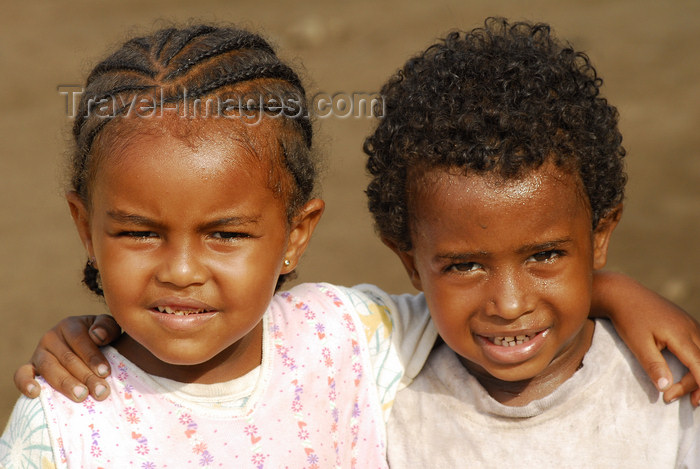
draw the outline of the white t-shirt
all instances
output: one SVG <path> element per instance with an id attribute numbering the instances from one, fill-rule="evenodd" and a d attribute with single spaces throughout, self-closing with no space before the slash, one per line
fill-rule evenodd
<path id="1" fill-rule="evenodd" d="M 388 458 L 391 469 L 412 468 L 492 468 L 496 467 L 610 469 L 700 468 L 700 410 L 693 409 L 688 396 L 667 405 L 632 354 L 618 337 L 608 321 L 597 321 L 592 344 L 583 361 L 583 367 L 551 394 L 521 407 L 506 406 L 493 399 L 460 362 L 456 354 L 444 344 L 433 351 L 424 369 L 412 384 L 397 394 L 388 425 Z M 682 376 L 685 372 L 675 358 L 667 355 L 674 376 Z"/>

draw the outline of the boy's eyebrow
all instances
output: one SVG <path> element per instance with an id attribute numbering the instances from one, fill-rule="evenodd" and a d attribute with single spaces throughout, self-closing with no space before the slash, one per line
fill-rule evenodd
<path id="1" fill-rule="evenodd" d="M 476 251 L 472 252 L 452 252 L 438 253 L 435 257 L 436 260 L 458 260 L 471 258 L 476 257 L 484 257 L 489 255 L 489 253 L 485 251 Z"/>
<path id="2" fill-rule="evenodd" d="M 554 249 L 572 241 L 569 237 L 552 240 L 539 243 L 533 243 L 519 247 L 516 252 L 520 254 L 543 251 Z M 459 260 L 473 258 L 486 257 L 492 254 L 486 251 L 465 251 L 463 252 L 452 252 L 438 253 L 435 257 L 436 260 Z"/>
<path id="3" fill-rule="evenodd" d="M 519 253 L 523 253 L 545 251 L 554 249 L 572 241 L 573 240 L 569 237 L 551 240 L 539 243 L 535 243 L 527 245 L 521 247 L 516 251 Z"/>

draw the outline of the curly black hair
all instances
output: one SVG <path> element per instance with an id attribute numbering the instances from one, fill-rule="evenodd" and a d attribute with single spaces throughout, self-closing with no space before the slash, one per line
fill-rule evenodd
<path id="1" fill-rule="evenodd" d="M 408 197 L 412 178 L 431 168 L 459 169 L 465 172 L 494 172 L 504 178 L 518 178 L 549 160 L 578 172 L 591 206 L 593 226 L 623 199 L 626 177 L 623 166 L 625 152 L 617 125 L 618 111 L 599 95 L 602 82 L 587 55 L 558 40 L 545 23 L 511 22 L 503 18 L 487 18 L 483 26 L 466 33 L 453 32 L 408 61 L 382 88 L 382 118 L 373 134 L 366 139 L 363 149 L 368 156 L 367 168 L 372 178 L 367 189 L 369 207 L 380 235 L 402 250 L 411 250 Z"/>
<path id="2" fill-rule="evenodd" d="M 112 143 L 119 140 L 119 125 L 114 124 L 132 112 L 130 105 L 141 98 L 159 105 L 178 105 L 183 109 L 196 109 L 196 104 L 211 98 L 217 98 L 228 106 L 234 96 L 244 96 L 243 108 L 225 109 L 229 113 L 248 116 L 252 113 L 274 116 L 274 130 L 269 133 L 278 154 L 271 170 L 279 175 L 275 189 L 286 198 L 289 219 L 312 197 L 317 175 L 316 159 L 312 151 L 313 132 L 305 90 L 297 73 L 279 58 L 270 44 L 259 35 L 237 28 L 198 24 L 191 26 L 160 29 L 149 35 L 130 39 L 95 67 L 88 76 L 73 127 L 75 150 L 71 160 L 71 188 L 89 205 L 91 185 L 99 162 L 99 148 L 105 138 Z M 103 294 L 98 281 L 98 272 L 89 261 L 84 270 L 84 283 L 97 295 Z M 289 277 L 291 273 L 280 275 L 277 288 Z M 118 135 L 111 140 L 103 135 L 110 133 Z M 251 107 L 247 98 L 261 105 Z"/>

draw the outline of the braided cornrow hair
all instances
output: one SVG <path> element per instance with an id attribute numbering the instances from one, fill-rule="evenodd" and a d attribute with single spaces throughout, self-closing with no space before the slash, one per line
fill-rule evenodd
<path id="1" fill-rule="evenodd" d="M 264 113 L 280 116 L 276 138 L 285 172 L 291 177 L 286 196 L 289 218 L 310 199 L 314 188 L 317 170 L 311 150 L 313 133 L 308 111 L 305 90 L 297 73 L 278 58 L 273 48 L 260 36 L 240 29 L 207 25 L 195 25 L 190 27 L 161 29 L 148 36 L 130 39 L 93 69 L 87 79 L 73 127 L 76 146 L 72 159 L 71 188 L 89 205 L 90 184 L 94 175 L 95 165 L 93 147 L 99 134 L 106 126 L 130 112 L 130 105 L 143 97 L 149 99 L 157 95 L 157 105 L 176 103 L 185 106 L 198 100 L 214 97 L 229 97 L 232 92 L 245 90 L 245 97 L 259 97 L 232 111 L 239 114 Z M 97 271 L 89 261 L 85 266 L 83 282 L 96 294 L 103 295 L 97 283 Z M 266 105 L 268 96 L 286 104 L 280 107 Z M 291 273 L 279 276 L 277 288 L 290 277 Z"/>

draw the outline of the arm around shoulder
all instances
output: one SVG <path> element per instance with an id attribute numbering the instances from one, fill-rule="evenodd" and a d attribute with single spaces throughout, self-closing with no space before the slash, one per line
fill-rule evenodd
<path id="1" fill-rule="evenodd" d="M 610 318 L 620 336 L 633 353 L 659 390 L 664 392 L 664 399 L 668 402 L 692 391 L 691 400 L 696 407 L 700 402 L 700 391 L 697 384 L 700 380 L 700 324 L 679 307 L 664 298 L 624 275 L 610 272 L 596 272 L 594 276 L 591 315 Z M 676 383 L 661 353 L 663 349 L 669 349 L 690 371 Z"/>

